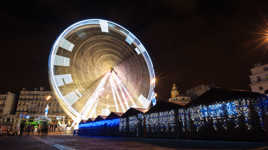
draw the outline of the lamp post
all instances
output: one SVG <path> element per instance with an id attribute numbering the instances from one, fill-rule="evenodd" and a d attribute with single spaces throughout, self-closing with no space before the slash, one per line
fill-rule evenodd
<path id="1" fill-rule="evenodd" d="M 45 116 L 47 119 L 48 109 L 49 111 L 49 106 L 48 103 L 45 109 Z M 48 95 L 46 98 L 47 102 L 48 101 L 51 99 L 51 95 Z"/>

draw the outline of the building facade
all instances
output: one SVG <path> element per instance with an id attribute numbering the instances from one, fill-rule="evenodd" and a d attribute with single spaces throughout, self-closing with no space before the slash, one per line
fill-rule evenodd
<path id="1" fill-rule="evenodd" d="M 16 104 L 16 95 L 14 93 L 10 92 L 6 93 L 8 94 L 1 94 L 0 97 L 0 115 L 6 115 L 14 113 Z"/>
<path id="2" fill-rule="evenodd" d="M 258 64 L 256 65 L 252 68 L 251 68 L 250 72 L 251 70 L 250 81 L 250 85 L 251 91 L 260 93 L 264 94 L 268 94 L 268 64 L 265 64 L 263 65 Z"/>
<path id="3" fill-rule="evenodd" d="M 11 92 L 7 92 L 7 94 L 1 94 L 0 97 L 0 126 L 8 126 L 13 127 L 13 124 L 15 124 L 17 120 L 14 114 L 16 109 L 16 102 L 17 104 L 16 94 L 15 94 Z"/>
<path id="4" fill-rule="evenodd" d="M 45 88 L 39 87 L 41 88 L 36 88 L 33 90 L 26 90 L 25 88 L 20 91 L 19 97 L 16 110 L 16 116 L 21 120 L 41 120 L 45 118 L 49 119 L 49 123 L 52 131 L 56 130 L 54 129 L 60 127 L 65 128 L 72 125 L 71 124 L 72 122 L 70 118 L 65 114 L 63 110 L 60 106 L 52 92 L 44 89 Z"/>

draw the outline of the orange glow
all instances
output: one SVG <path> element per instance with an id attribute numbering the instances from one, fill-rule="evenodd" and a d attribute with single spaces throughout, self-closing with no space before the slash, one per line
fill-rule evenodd
<path id="1" fill-rule="evenodd" d="M 155 79 L 157 78 L 153 78 L 151 81 L 151 84 L 155 84 L 157 80 Z"/>
<path id="2" fill-rule="evenodd" d="M 51 99 L 51 95 L 48 95 L 46 98 L 47 101 Z"/>
<path id="3" fill-rule="evenodd" d="M 268 48 L 268 20 L 264 20 L 264 24 L 263 25 L 258 28 L 260 28 L 258 32 L 256 33 L 257 37 L 255 41 L 257 45 L 256 44 L 256 48 L 265 47 L 263 48 Z"/>

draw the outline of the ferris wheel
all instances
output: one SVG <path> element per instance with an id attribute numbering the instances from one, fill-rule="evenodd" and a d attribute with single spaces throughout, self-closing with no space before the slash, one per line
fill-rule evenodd
<path id="1" fill-rule="evenodd" d="M 138 40 L 136 36 L 121 26 L 113 22 L 100 19 L 88 19 L 76 23 L 70 26 L 62 32 L 55 42 L 50 53 L 49 60 L 49 78 L 51 87 L 59 103 L 66 113 L 74 120 L 78 120 L 92 118 L 102 115 L 106 116 L 111 112 L 118 112 L 125 113 L 130 107 L 149 109 L 151 102 L 155 95 L 154 91 L 155 83 L 155 75 L 152 62 L 149 55 L 142 43 Z"/>

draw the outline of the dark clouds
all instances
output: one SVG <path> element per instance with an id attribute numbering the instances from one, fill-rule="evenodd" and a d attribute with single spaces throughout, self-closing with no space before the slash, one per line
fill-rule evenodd
<path id="1" fill-rule="evenodd" d="M 151 55 L 156 71 L 157 75 L 160 79 L 157 90 L 161 98 L 167 98 L 173 82 L 177 83 L 180 89 L 186 89 L 201 83 L 214 83 L 217 85 L 229 88 L 234 88 L 249 89 L 248 85 L 249 81 L 248 77 L 250 68 L 253 64 L 265 59 L 267 54 L 263 53 L 264 49 L 263 47 L 256 48 L 255 40 L 259 25 L 264 23 L 263 19 L 268 15 L 268 2 L 264 0 L 257 1 L 245 0 L 217 0 L 165 0 L 155 1 L 151 0 L 143 1 L 127 1 L 123 0 L 115 1 L 106 1 L 102 0 L 98 1 L 56 0 L 30 0 L 26 1 L 11 1 L 9 4 L 1 5 L 0 16 L 4 22 L 1 25 L 1 56 L 0 63 L 1 73 L 0 78 L 0 91 L 11 90 L 17 90 L 23 87 L 30 88 L 41 86 L 48 86 L 47 62 L 50 49 L 54 41 L 60 33 L 69 25 L 80 20 L 90 18 L 102 18 L 117 22 L 127 28 L 140 38 Z"/>

